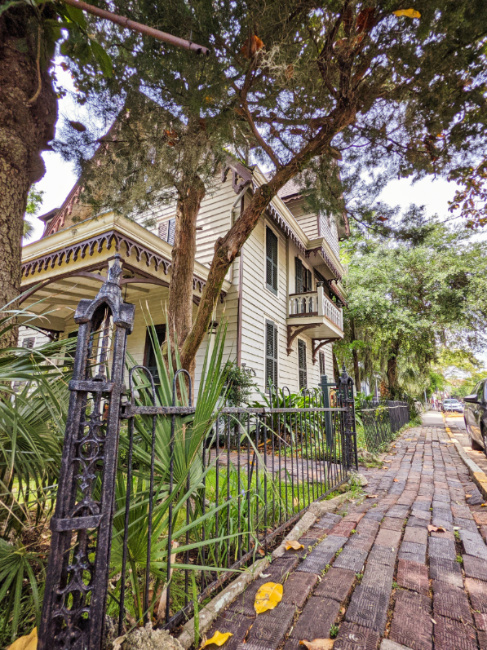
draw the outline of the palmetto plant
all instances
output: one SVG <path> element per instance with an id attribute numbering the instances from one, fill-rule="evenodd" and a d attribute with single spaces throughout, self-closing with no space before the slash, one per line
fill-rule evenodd
<path id="1" fill-rule="evenodd" d="M 75 341 L 49 343 L 36 349 L 10 347 L 0 348 L 0 645 L 15 637 L 21 624 L 31 625 L 34 619 L 39 616 L 44 570 L 45 548 L 42 548 L 42 537 L 54 505 L 68 401 L 67 368 L 71 362 L 70 350 Z M 17 321 L 29 322 L 30 316 L 25 310 L 3 310 L 4 316 L 0 320 L 0 341 L 7 335 Z"/>
<path id="2" fill-rule="evenodd" d="M 172 417 L 158 416 L 155 423 L 153 508 L 151 522 L 149 518 L 151 450 L 152 446 L 152 417 L 136 417 L 134 422 L 133 473 L 130 483 L 130 500 L 127 542 L 127 582 L 121 585 L 121 577 L 128 465 L 125 459 L 120 462 L 116 491 L 116 508 L 111 559 L 112 574 L 114 578 L 110 611 L 118 611 L 120 593 L 123 588 L 126 597 L 125 601 L 129 622 L 140 622 L 145 612 L 143 595 L 148 570 L 150 582 L 150 600 L 147 604 L 150 614 L 157 618 L 157 609 L 161 613 L 161 601 L 167 597 L 168 532 L 170 524 L 172 528 L 173 582 L 184 568 L 199 571 L 209 568 L 188 561 L 188 556 L 204 546 L 220 542 L 228 537 L 217 532 L 214 539 L 201 539 L 200 532 L 205 522 L 215 517 L 215 512 L 225 507 L 229 501 L 208 508 L 204 514 L 196 507 L 199 491 L 210 467 L 203 468 L 202 449 L 225 398 L 224 388 L 226 377 L 223 360 L 225 329 L 221 327 L 217 332 L 211 351 L 207 350 L 201 374 L 194 414 L 175 417 L 172 464 L 170 451 Z M 177 390 L 173 396 L 173 381 L 179 362 L 177 350 L 173 351 L 169 341 L 167 354 L 170 359 L 174 351 L 175 367 L 167 363 L 158 344 L 155 330 L 151 326 L 151 335 L 157 366 L 157 380 L 154 396 L 147 374 L 140 369 L 133 372 L 133 393 L 137 405 L 150 405 L 153 400 L 159 406 L 178 405 L 187 406 L 189 398 L 188 386 L 182 375 L 177 383 Z M 121 432 L 122 456 L 126 459 L 129 449 L 128 429 Z M 147 551 L 149 538 L 151 542 L 150 563 L 147 567 Z M 172 478 L 170 472 L 171 464 L 173 468 Z M 152 531 L 149 537 L 149 522 Z"/>

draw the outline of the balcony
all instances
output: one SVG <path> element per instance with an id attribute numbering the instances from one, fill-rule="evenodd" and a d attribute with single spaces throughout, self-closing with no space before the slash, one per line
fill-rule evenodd
<path id="1" fill-rule="evenodd" d="M 343 338 L 343 314 L 342 309 L 338 307 L 326 296 L 323 286 L 318 285 L 317 291 L 289 295 L 289 305 L 287 322 L 288 338 L 288 355 L 292 350 L 292 342 L 299 334 L 304 333 L 313 339 L 313 353 L 315 353 L 315 342 L 323 343 Z"/>

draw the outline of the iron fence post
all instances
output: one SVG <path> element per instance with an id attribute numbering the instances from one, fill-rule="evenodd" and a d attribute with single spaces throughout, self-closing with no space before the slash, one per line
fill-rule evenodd
<path id="1" fill-rule="evenodd" d="M 135 306 L 123 302 L 119 282 L 122 269 L 117 255 L 97 296 L 92 300 L 81 300 L 74 317 L 79 329 L 68 413 L 55 512 L 51 522 L 52 535 L 42 614 L 39 630 L 38 650 L 73 648 L 77 650 L 96 650 L 101 647 L 104 630 L 117 464 L 121 401 L 127 336 L 133 325 Z M 111 374 L 105 371 L 112 353 Z M 99 334 L 98 329 L 103 323 L 106 328 Z"/>
<path id="2" fill-rule="evenodd" d="M 328 384 L 328 380 L 327 375 L 322 375 L 320 384 L 323 398 L 323 404 L 324 408 L 330 408 L 330 403 L 329 388 L 335 386 L 335 384 Z M 333 446 L 333 442 L 332 419 L 331 412 L 325 412 L 325 425 L 326 443 L 330 451 Z"/>
<path id="3" fill-rule="evenodd" d="M 347 470 L 354 466 L 358 469 L 357 447 L 355 418 L 354 399 L 353 388 L 354 384 L 353 380 L 346 371 L 345 366 L 343 366 L 343 371 L 339 378 L 338 385 L 338 391 L 340 395 L 341 403 L 346 410 L 343 414 L 345 442 L 345 461 Z"/>

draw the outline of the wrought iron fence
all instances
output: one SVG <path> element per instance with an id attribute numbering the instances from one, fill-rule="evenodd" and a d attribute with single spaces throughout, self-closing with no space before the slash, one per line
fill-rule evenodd
<path id="1" fill-rule="evenodd" d="M 149 530 L 145 569 L 138 572 L 145 575 L 141 610 L 144 620 L 154 620 L 171 630 L 187 619 L 193 611 L 195 596 L 200 602 L 234 576 L 233 572 L 269 551 L 274 540 L 284 533 L 313 501 L 323 498 L 347 480 L 354 448 L 353 433 L 346 430 L 345 414 L 348 408 L 324 406 L 326 399 L 320 391 L 304 392 L 302 408 L 279 407 L 263 408 L 221 408 L 198 456 L 198 477 L 187 475 L 184 481 L 175 479 L 174 452 L 187 432 L 195 408 L 178 406 L 136 405 L 141 400 L 133 393 L 122 417 L 128 419 L 129 435 L 128 453 L 119 466 L 126 480 L 125 513 L 124 517 L 120 582 L 119 635 L 134 617 L 134 602 L 130 603 L 127 611 L 127 599 L 133 599 L 133 581 L 141 578 L 134 575 L 129 561 L 131 536 L 137 537 L 137 529 L 142 522 L 140 518 L 130 517 L 130 513 L 145 507 L 150 524 L 154 516 L 154 502 L 162 512 L 164 498 L 174 502 L 174 491 L 178 489 L 190 496 L 178 512 L 171 512 L 171 502 L 167 507 L 166 524 L 157 541 Z M 142 427 L 153 432 L 150 448 L 145 450 L 151 457 L 149 495 L 134 493 L 134 446 L 146 444 L 134 432 Z M 170 423 L 169 475 L 158 461 L 156 427 L 159 418 L 166 418 Z M 158 560 L 165 568 L 157 580 L 157 571 L 150 577 L 150 567 Z M 156 561 L 151 547 L 156 541 L 159 556 Z M 170 487 L 166 493 L 160 486 L 165 483 Z"/>
<path id="2" fill-rule="evenodd" d="M 366 447 L 368 451 L 375 453 L 385 449 L 386 445 L 392 441 L 395 435 L 410 420 L 409 406 L 407 402 L 389 400 L 375 405 L 372 407 L 360 407 L 359 414 L 364 433 Z"/>
<path id="3" fill-rule="evenodd" d="M 117 616 L 120 633 L 147 619 L 171 629 L 190 616 L 196 602 L 201 602 L 233 576 L 235 571 L 270 549 L 270 545 L 295 521 L 311 502 L 324 497 L 344 482 L 357 459 L 352 381 L 344 371 L 337 387 L 337 404 L 331 407 L 326 376 L 321 391 L 305 392 L 300 408 L 291 408 L 289 402 L 265 408 L 224 408 L 203 418 L 203 438 L 195 434 L 196 406 L 192 403 L 190 375 L 180 369 L 172 385 L 172 406 L 162 406 L 156 395 L 154 379 L 147 369 L 137 365 L 129 372 L 129 395 L 124 397 L 126 342 L 134 321 L 134 307 L 123 302 L 118 280 L 122 270 L 117 259 L 96 299 L 81 301 L 75 316 L 79 328 L 56 509 L 51 524 L 52 538 L 38 646 L 39 650 L 58 648 L 96 650 L 103 645 L 107 596 L 109 616 Z M 134 373 L 146 376 L 145 387 L 134 388 Z"/>

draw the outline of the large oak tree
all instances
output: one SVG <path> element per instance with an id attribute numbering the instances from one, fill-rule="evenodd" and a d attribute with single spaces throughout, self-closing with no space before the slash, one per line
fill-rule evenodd
<path id="1" fill-rule="evenodd" d="M 187 251 L 194 250 L 195 223 L 202 190 L 201 160 L 220 160 L 222 142 L 252 149 L 254 158 L 269 168 L 269 181 L 254 191 L 251 201 L 226 235 L 217 242 L 207 284 L 195 319 L 179 337 L 183 363 L 189 368 L 205 334 L 227 270 L 273 197 L 288 180 L 300 174 L 304 184 L 312 182 L 323 190 L 318 198 L 326 207 L 336 208 L 344 195 L 357 219 L 370 221 L 378 217 L 373 207 L 374 194 L 389 177 L 451 172 L 482 146 L 485 99 L 483 90 L 484 42 L 487 23 L 487 8 L 482 0 L 421 0 L 412 12 L 409 4 L 396 0 L 362 2 L 357 0 L 276 0 L 263 4 L 259 2 L 203 1 L 189 4 L 181 0 L 160 3 L 119 1 L 112 3 L 118 12 L 211 47 L 211 57 L 196 59 L 185 52 L 162 48 L 149 38 L 116 29 L 102 30 L 97 22 L 89 28 L 111 54 L 115 73 L 110 77 L 94 77 L 81 66 L 74 66 L 82 101 L 106 99 L 111 108 L 114 98 L 126 107 L 134 123 L 144 124 L 144 102 L 130 99 L 142 92 L 160 107 L 161 121 L 153 145 L 174 147 L 175 142 L 200 142 L 202 158 L 180 155 L 181 174 L 177 175 L 178 225 L 173 269 L 185 259 L 186 267 L 174 275 L 171 290 L 179 295 L 178 309 L 188 310 L 192 295 Z M 137 137 L 132 145 L 134 186 L 161 172 L 159 156 L 137 155 L 136 144 L 146 152 L 155 150 L 149 139 Z M 337 159 L 342 177 L 342 187 L 338 182 Z M 157 192 L 145 192 L 144 197 L 157 197 Z M 185 210 L 184 196 L 192 195 Z"/>

